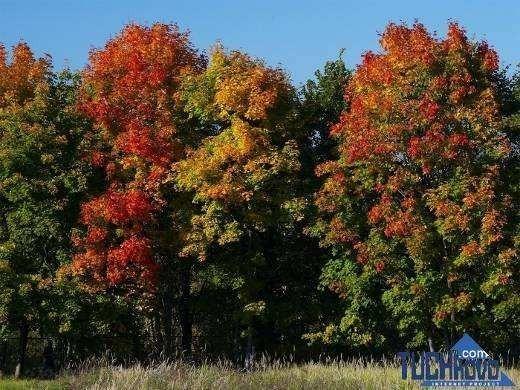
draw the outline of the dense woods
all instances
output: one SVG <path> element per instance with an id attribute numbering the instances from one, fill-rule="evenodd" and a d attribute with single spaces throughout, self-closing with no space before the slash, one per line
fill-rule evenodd
<path id="1" fill-rule="evenodd" d="M 449 23 L 445 37 L 437 36 L 418 23 L 411 26 L 389 24 L 380 37 L 380 51 L 365 53 L 357 67 L 348 68 L 341 57 L 328 62 L 303 86 L 295 87 L 285 72 L 245 53 L 216 45 L 206 54 L 193 46 L 188 34 L 174 25 L 128 25 L 101 48 L 91 51 L 87 67 L 77 72 L 53 70 L 51 57 L 36 58 L 25 42 L 0 52 L 0 373 L 52 375 L 59 366 L 106 354 L 121 362 L 179 358 L 191 361 L 224 358 L 248 367 L 261 353 L 303 360 L 326 355 L 358 356 L 391 354 L 407 348 L 439 350 L 448 348 L 466 331 L 475 336 L 487 350 L 517 355 L 520 338 L 520 272 L 519 175 L 520 77 L 500 66 L 498 55 L 487 42 L 470 40 L 461 26 Z"/>

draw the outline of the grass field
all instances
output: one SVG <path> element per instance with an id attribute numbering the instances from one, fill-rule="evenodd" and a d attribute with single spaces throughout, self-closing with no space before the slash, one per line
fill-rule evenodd
<path id="1" fill-rule="evenodd" d="M 400 367 L 393 364 L 365 364 L 358 362 L 349 363 L 290 365 L 269 365 L 250 372 L 240 372 L 226 365 L 204 365 L 195 367 L 179 363 L 161 364 L 151 367 L 134 366 L 129 368 L 106 366 L 102 368 L 84 370 L 74 375 L 66 374 L 53 381 L 40 381 L 34 380 L 16 381 L 9 379 L 0 380 L 0 389 L 90 389 L 94 390 L 131 389 L 295 389 L 419 389 L 419 383 L 406 382 L 400 378 Z M 507 371 L 515 383 L 520 383 L 520 369 Z"/>

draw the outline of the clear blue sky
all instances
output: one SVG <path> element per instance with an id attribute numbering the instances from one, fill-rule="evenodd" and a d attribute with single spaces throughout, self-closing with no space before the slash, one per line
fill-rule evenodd
<path id="1" fill-rule="evenodd" d="M 107 39 L 117 33 L 125 23 L 132 21 L 147 23 L 157 21 L 178 23 L 181 28 L 191 30 L 192 40 L 199 49 L 206 50 L 218 39 L 226 46 L 235 49 L 243 49 L 256 56 L 264 58 L 270 65 L 280 65 L 287 70 L 295 83 L 299 84 L 308 78 L 328 59 L 336 58 L 341 47 L 346 49 L 345 59 L 351 67 L 358 63 L 361 53 L 369 49 L 377 49 L 378 35 L 389 21 L 412 22 L 417 19 L 441 35 L 445 33 L 447 20 L 456 20 L 466 28 L 470 36 L 479 39 L 487 39 L 499 52 L 502 65 L 512 64 L 513 69 L 520 61 L 520 3 L 516 0 L 489 1 L 475 0 L 401 1 L 397 0 L 375 1 L 366 0 L 350 1 L 286 1 L 280 0 L 244 1 L 174 1 L 92 0 L 88 1 L 40 0 L 0 0 L 0 41 L 9 46 L 22 39 L 29 43 L 37 54 L 48 53 L 52 55 L 57 69 L 67 65 L 76 69 L 84 66 L 90 47 L 101 47 Z"/>

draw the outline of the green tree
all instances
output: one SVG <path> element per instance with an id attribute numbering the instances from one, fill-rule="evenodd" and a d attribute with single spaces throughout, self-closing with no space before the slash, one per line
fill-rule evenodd
<path id="1" fill-rule="evenodd" d="M 323 69 L 315 71 L 315 78 L 307 81 L 300 91 L 299 120 L 301 126 L 305 128 L 303 134 L 305 138 L 302 143 L 304 146 L 303 153 L 304 174 L 309 180 L 318 181 L 312 172 L 317 165 L 330 159 L 334 156 L 336 143 L 330 135 L 330 127 L 339 120 L 341 114 L 345 109 L 347 104 L 344 95 L 346 86 L 351 76 L 351 71 L 346 67 L 341 51 L 339 58 L 333 61 L 327 61 Z"/>
<path id="2" fill-rule="evenodd" d="M 10 335 L 19 334 L 19 352 L 16 376 L 23 375 L 28 338 L 32 331 L 44 337 L 54 333 L 52 313 L 57 268 L 71 260 L 70 230 L 77 217 L 78 204 L 88 185 L 89 172 L 81 158 L 81 145 L 88 122 L 76 113 L 74 107 L 77 78 L 66 71 L 58 76 L 52 75 L 50 59 L 35 59 L 26 43 L 14 47 L 11 62 L 7 61 L 5 50 L 0 45 L 0 264 L 0 324 Z"/>

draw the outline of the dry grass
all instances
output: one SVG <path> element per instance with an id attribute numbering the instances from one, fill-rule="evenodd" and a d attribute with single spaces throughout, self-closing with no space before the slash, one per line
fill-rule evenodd
<path id="1" fill-rule="evenodd" d="M 259 366 L 251 372 L 242 372 L 225 363 L 194 366 L 178 362 L 162 363 L 146 367 L 139 365 L 125 368 L 107 364 L 94 368 L 85 366 L 73 375 L 69 373 L 54 381 L 0 381 L 0 389 L 89 389 L 93 390 L 142 389 L 269 389 L 419 389 L 419 383 L 401 380 L 399 367 L 394 362 L 368 363 L 360 361 L 351 362 L 335 362 L 327 364 L 311 363 L 301 365 L 272 363 Z M 515 383 L 520 383 L 520 370 L 509 370 L 508 372 Z"/>
<path id="2" fill-rule="evenodd" d="M 91 371 L 71 377 L 69 382 L 72 388 L 97 390 L 114 389 L 253 389 L 385 389 L 390 388 L 403 389 L 414 388 L 412 384 L 401 380 L 399 368 L 390 364 L 380 365 L 371 364 L 367 366 L 360 362 L 346 363 L 291 365 L 272 364 L 258 367 L 250 372 L 241 372 L 226 364 L 191 366 L 180 363 L 163 363 L 150 367 L 145 367 L 138 365 L 129 368 L 115 367 L 107 367 Z"/>

